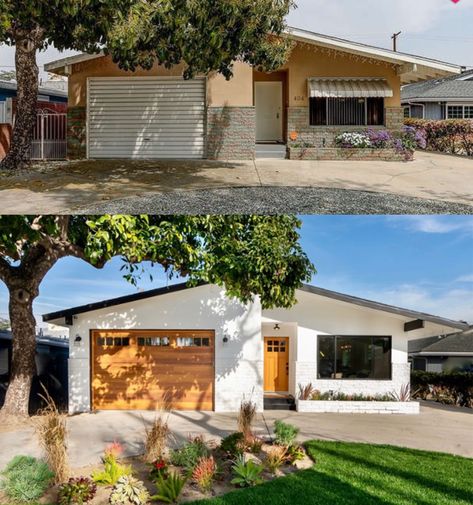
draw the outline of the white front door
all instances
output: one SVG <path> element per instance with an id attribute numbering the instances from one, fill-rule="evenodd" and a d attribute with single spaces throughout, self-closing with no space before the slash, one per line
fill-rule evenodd
<path id="1" fill-rule="evenodd" d="M 255 82 L 255 89 L 256 128 L 256 138 L 257 142 L 283 142 L 283 91 L 282 82 Z"/>

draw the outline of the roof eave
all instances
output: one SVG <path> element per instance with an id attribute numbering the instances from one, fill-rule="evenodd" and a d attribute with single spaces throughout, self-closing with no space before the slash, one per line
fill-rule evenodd
<path id="1" fill-rule="evenodd" d="M 453 320 L 425 313 L 386 304 L 349 295 L 344 294 L 304 284 L 301 289 L 302 291 L 334 299 L 343 302 L 349 303 L 363 307 L 409 318 L 422 320 L 445 327 L 454 328 L 460 330 L 466 330 L 471 326 L 466 322 Z"/>
<path id="2" fill-rule="evenodd" d="M 386 61 L 401 66 L 407 64 L 417 65 L 415 71 L 408 71 L 400 75 L 402 84 L 407 84 L 439 77 L 443 77 L 462 73 L 462 67 L 457 65 L 441 61 L 393 51 L 339 38 L 308 31 L 293 27 L 289 27 L 286 32 L 286 35 L 297 41 L 315 44 L 340 50 L 344 50 L 352 53 L 371 58 Z M 105 53 L 101 52 L 96 54 L 82 54 L 58 60 L 45 64 L 45 70 L 51 72 L 61 75 L 67 75 L 67 67 L 71 65 L 92 59 L 102 57 Z"/>

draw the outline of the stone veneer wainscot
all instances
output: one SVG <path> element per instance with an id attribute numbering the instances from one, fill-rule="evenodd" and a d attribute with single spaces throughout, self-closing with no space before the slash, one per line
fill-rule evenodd
<path id="1" fill-rule="evenodd" d="M 225 159 L 229 160 L 246 159 L 254 159 L 255 155 L 256 133 L 256 119 L 254 107 L 208 107 L 207 112 L 207 159 Z"/>
<path id="2" fill-rule="evenodd" d="M 67 113 L 67 155 L 68 159 L 85 159 L 87 155 L 87 132 L 86 119 L 87 115 L 85 107 L 76 106 L 78 107 L 69 107 Z"/>

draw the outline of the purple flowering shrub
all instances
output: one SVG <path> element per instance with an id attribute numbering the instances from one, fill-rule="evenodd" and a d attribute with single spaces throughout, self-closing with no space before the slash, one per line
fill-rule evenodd
<path id="1" fill-rule="evenodd" d="M 450 120 L 424 120 L 411 118 L 405 120 L 405 125 L 413 129 L 422 136 L 425 141 L 425 148 L 430 150 L 454 154 L 462 154 L 468 156 L 473 156 L 473 120 L 469 119 L 462 120 L 458 119 Z"/>
<path id="2" fill-rule="evenodd" d="M 368 129 L 366 132 L 355 132 L 339 134 L 335 139 L 336 145 L 342 148 L 359 148 L 382 149 L 394 149 L 398 152 L 405 155 L 406 160 L 412 159 L 412 154 L 417 148 L 425 149 L 426 143 L 426 136 L 424 130 L 418 130 L 409 126 L 405 126 L 401 133 L 394 134 L 387 130 Z"/>

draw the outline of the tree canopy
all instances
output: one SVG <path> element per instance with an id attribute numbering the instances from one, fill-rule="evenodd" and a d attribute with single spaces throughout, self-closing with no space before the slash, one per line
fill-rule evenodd
<path id="1" fill-rule="evenodd" d="M 36 277 L 38 286 L 42 279 L 41 269 L 30 270 L 42 262 L 51 265 L 61 257 L 72 256 L 83 259 L 99 269 L 114 256 L 122 256 L 125 279 L 135 284 L 144 270 L 138 265 L 145 260 L 162 265 L 168 274 L 188 277 L 191 283 L 202 281 L 226 286 L 229 294 L 245 302 L 250 300 L 254 294 L 260 295 L 264 307 L 290 307 L 294 302 L 295 289 L 304 281 L 309 280 L 314 270 L 299 242 L 299 221 L 293 216 L 141 216 L 110 215 L 97 217 L 75 216 L 0 216 L 0 278 L 8 283 L 8 277 L 27 271 L 32 282 Z"/>

